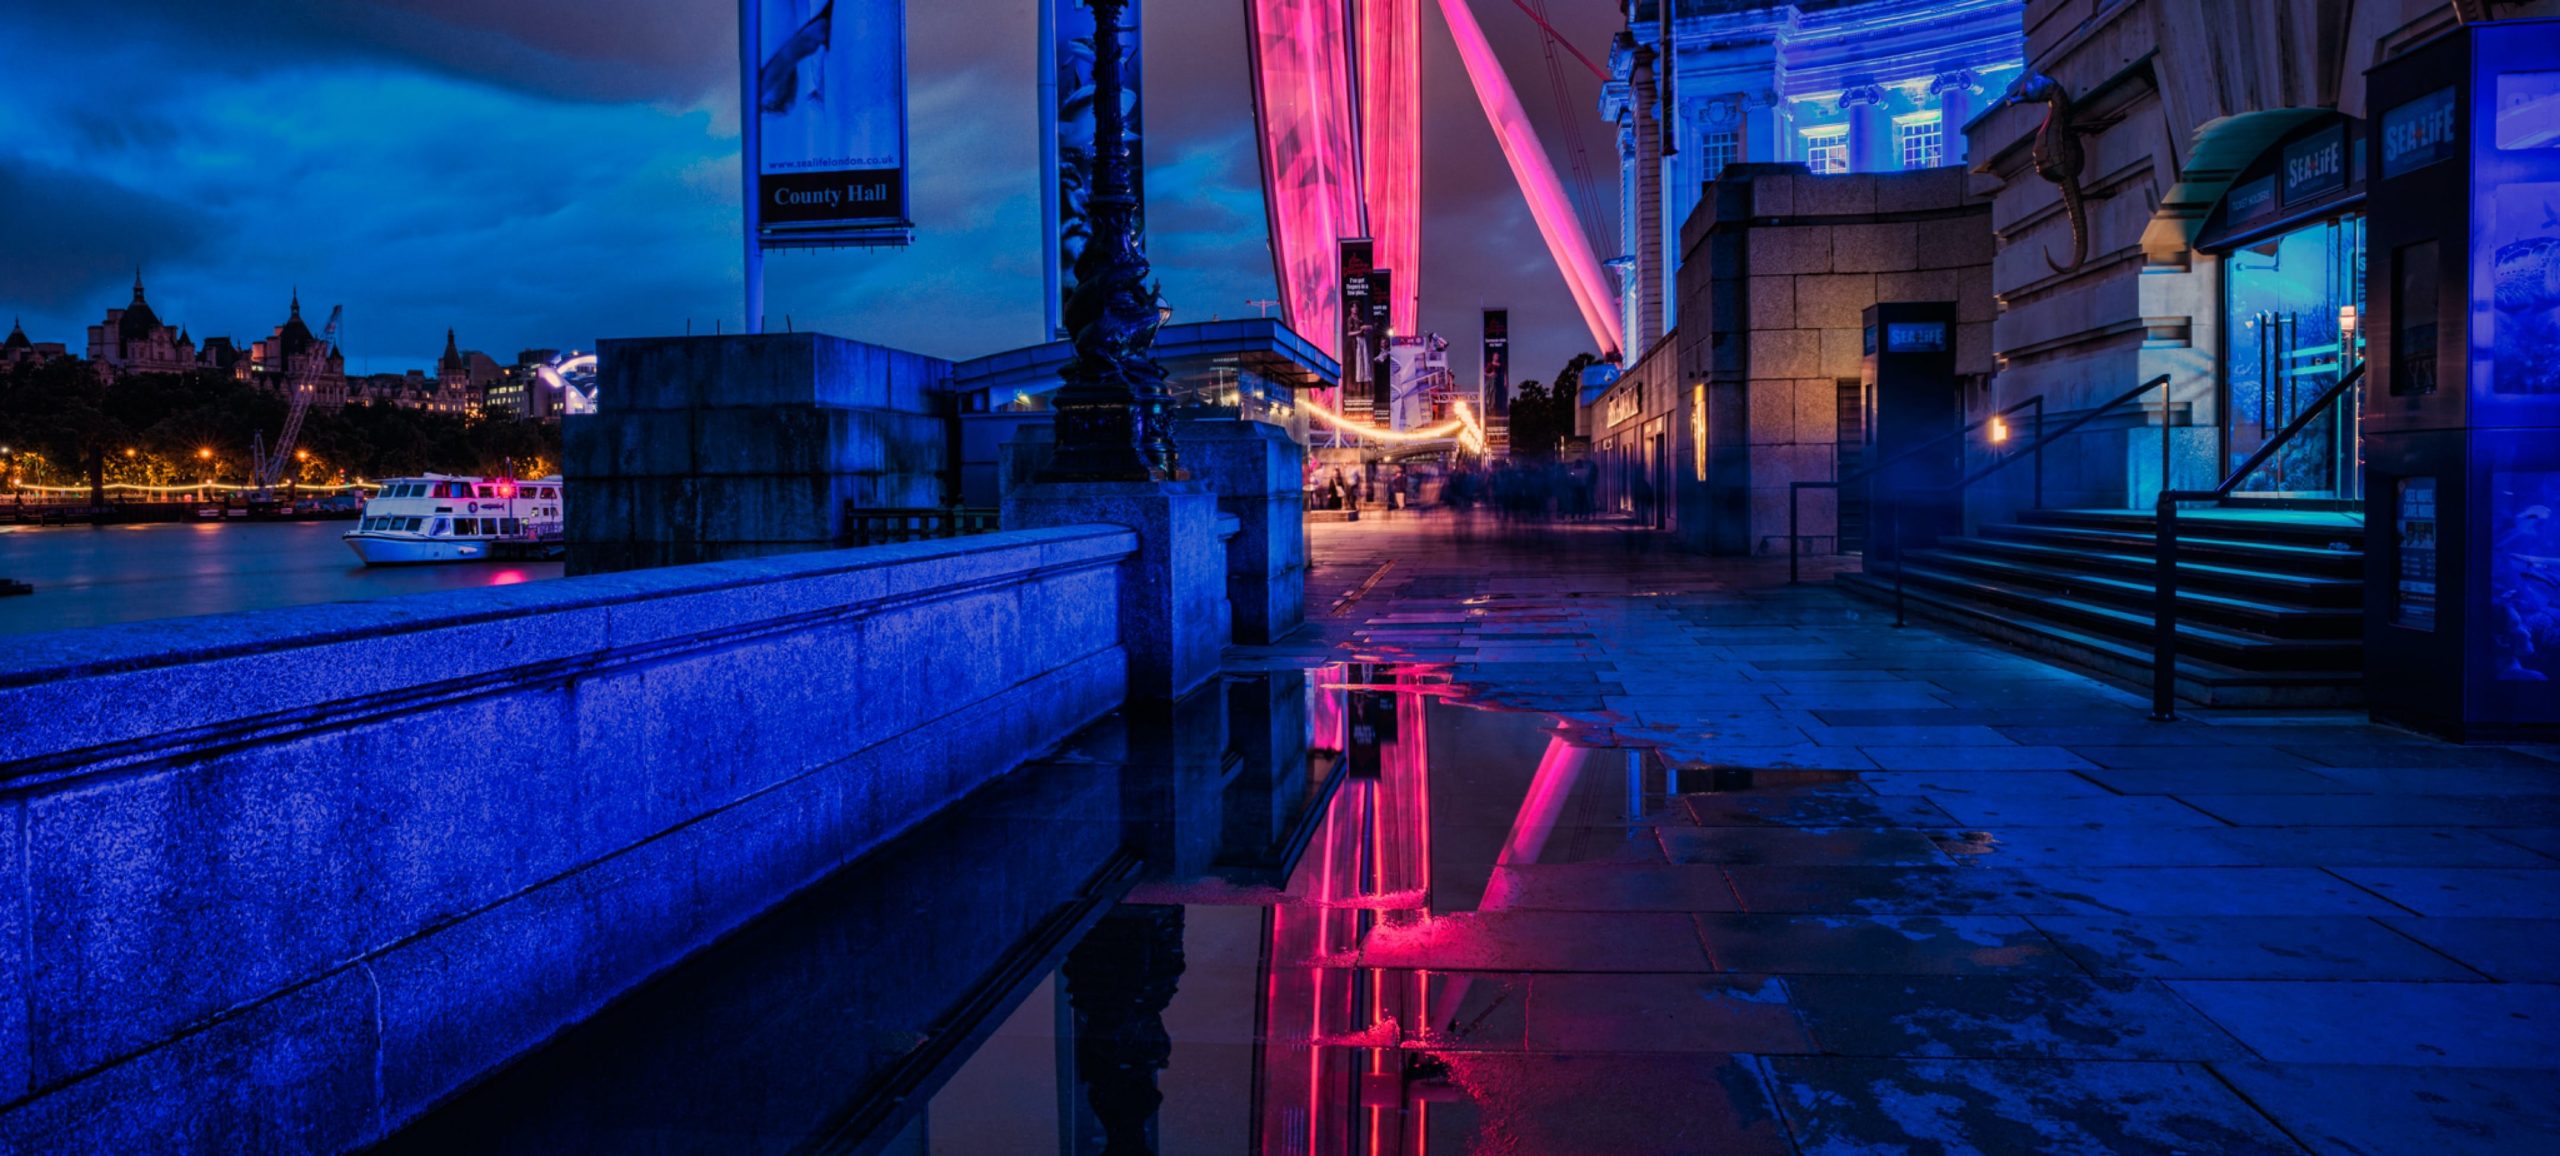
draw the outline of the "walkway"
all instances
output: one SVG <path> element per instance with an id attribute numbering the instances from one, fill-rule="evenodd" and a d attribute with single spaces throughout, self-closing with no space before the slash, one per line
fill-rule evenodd
<path id="1" fill-rule="evenodd" d="M 1440 1057 L 1477 1102 L 1476 1144 L 1520 1151 L 2171 1151 L 2509 1152 L 2560 1148 L 2560 753 L 2443 745 L 2345 716 L 2219 717 L 2155 726 L 2137 695 L 1926 625 L 1908 629 L 1820 584 L 1785 587 L 1783 563 L 1713 562 L 1630 550 L 1631 537 L 1601 526 L 1500 532 L 1493 521 L 1372 517 L 1313 529 L 1312 630 L 1261 660 L 1354 659 L 1444 669 L 1462 703 L 1556 715 L 1575 745 L 1631 748 L 1648 789 L 1618 812 L 1575 802 L 1515 825 L 1481 903 L 1433 898 L 1429 934 L 1381 926 L 1361 945 L 1358 966 L 1498 977 L 1527 1010 L 1442 1017 L 1488 1039 L 1516 1011 L 1515 1060 L 1498 1077 L 1460 1053 Z M 1463 806 L 1444 786 L 1432 808 Z"/>

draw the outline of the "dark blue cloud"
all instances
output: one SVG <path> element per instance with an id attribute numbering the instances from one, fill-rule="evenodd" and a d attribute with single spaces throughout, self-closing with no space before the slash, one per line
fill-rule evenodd
<path id="1" fill-rule="evenodd" d="M 350 355 L 360 370 L 426 365 L 452 326 L 466 344 L 506 356 L 525 346 L 589 346 L 598 337 L 735 327 L 740 313 L 735 0 L 118 0 L 40 0 L 0 7 L 11 76 L 0 88 L 0 310 L 23 310 L 38 339 L 71 341 L 122 297 L 133 264 L 147 265 L 155 306 L 204 335 L 263 336 L 298 285 L 307 305 L 345 304 Z M 1040 247 L 1032 0 L 957 0 L 909 7 L 917 244 L 908 251 L 776 255 L 768 269 L 771 320 L 957 357 L 1039 340 Z M 1238 0 L 1148 5 L 1151 250 L 1168 296 L 1184 319 L 1250 314 L 1249 299 L 1272 296 Z M 1440 33 L 1429 13 L 1426 323 L 1457 338 L 1461 373 L 1471 373 L 1476 286 L 1506 284 L 1524 373 L 1588 345 Z M 1477 0 L 1525 95 L 1546 90 L 1535 31 Z M 1602 45 L 1616 14 L 1596 3 L 1580 16 L 1588 51 Z"/>

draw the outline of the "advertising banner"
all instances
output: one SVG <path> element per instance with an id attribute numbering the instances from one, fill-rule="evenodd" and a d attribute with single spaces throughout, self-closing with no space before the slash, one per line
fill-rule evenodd
<path id="1" fill-rule="evenodd" d="M 767 248 L 842 245 L 900 245 L 909 241 L 912 228 L 908 211 L 905 27 L 903 0 L 742 0 L 742 27 L 752 35 L 759 64 L 747 83 L 758 130 L 751 136 L 760 242 Z"/>
<path id="2" fill-rule="evenodd" d="M 1378 342 L 1371 330 L 1372 318 L 1369 307 L 1374 259 L 1372 242 L 1364 238 L 1343 239 L 1339 245 L 1339 281 L 1341 330 L 1337 358 L 1340 368 L 1340 384 L 1345 402 L 1357 397 L 1364 405 L 1371 396 L 1365 387 L 1370 378 L 1369 367 Z"/>
<path id="3" fill-rule="evenodd" d="M 1482 315 L 1482 350 L 1480 366 L 1481 398 L 1487 416 L 1491 418 L 1507 418 L 1509 403 L 1508 366 L 1507 309 L 1485 309 Z"/>
<path id="4" fill-rule="evenodd" d="M 1095 135 L 1094 78 L 1096 18 L 1086 0 L 1041 0 L 1051 36 L 1043 47 L 1043 91 L 1053 97 L 1044 102 L 1044 152 L 1054 175 L 1054 186 L 1044 197 L 1046 252 L 1049 270 L 1048 331 L 1055 337 L 1068 337 L 1063 320 L 1064 306 L 1076 286 L 1074 267 L 1091 233 L 1087 204 Z M 1132 183 L 1144 213 L 1144 135 L 1141 114 L 1141 23 L 1130 8 L 1121 32 L 1124 127 L 1129 140 Z"/>
<path id="5" fill-rule="evenodd" d="M 1393 403 L 1391 375 L 1388 362 L 1389 346 L 1393 339 L 1392 320 L 1394 271 L 1374 268 L 1369 275 L 1369 293 L 1367 298 L 1370 363 L 1369 381 L 1371 385 L 1374 411 L 1379 415 L 1379 424 L 1384 424 Z"/>

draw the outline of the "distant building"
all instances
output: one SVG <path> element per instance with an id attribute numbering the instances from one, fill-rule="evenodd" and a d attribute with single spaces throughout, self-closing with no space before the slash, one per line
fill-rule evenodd
<path id="1" fill-rule="evenodd" d="M 477 412 L 482 406 L 486 390 L 503 376 L 504 370 L 493 358 L 480 350 L 464 351 L 458 348 L 454 331 L 449 328 L 446 347 L 437 364 L 438 409 L 445 412 Z"/>
<path id="2" fill-rule="evenodd" d="M 288 320 L 275 328 L 269 338 L 253 343 L 248 353 L 234 364 L 234 377 L 262 389 L 289 397 L 296 378 L 311 373 L 316 389 L 312 405 L 327 412 L 341 409 L 349 397 L 342 351 L 332 345 L 324 350 L 301 316 L 297 292 L 292 299 Z"/>
<path id="3" fill-rule="evenodd" d="M 1679 232 L 1726 164 L 1749 162 L 1801 162 L 1815 175 L 1894 172 L 1960 165 L 1967 159 L 1963 125 L 1997 100 L 2024 68 L 2024 0 L 1628 0 L 1626 29 L 1614 44 L 1600 111 L 1618 127 L 1623 258 L 1618 264 L 1628 279 L 1621 301 L 1630 365 L 1679 323 L 1676 287 L 1681 251 Z"/>
<path id="4" fill-rule="evenodd" d="M 125 308 L 108 310 L 102 324 L 88 326 L 88 358 L 101 376 L 109 379 L 136 374 L 157 373 L 187 373 L 199 368 L 197 351 L 182 329 L 165 325 L 146 300 L 144 284 L 137 271 L 132 300 Z"/>
<path id="5" fill-rule="evenodd" d="M 200 368 L 226 374 L 233 374 L 236 370 L 240 355 L 233 339 L 229 337 L 211 337 L 196 352 Z"/>
<path id="6" fill-rule="evenodd" d="M 487 386 L 482 397 L 483 412 L 491 416 L 506 416 L 521 420 L 552 421 L 561 416 L 562 400 L 555 392 L 545 387 L 539 376 L 539 367 L 557 357 L 557 349 L 520 350 L 516 363 L 506 368 L 498 379 Z"/>
<path id="7" fill-rule="evenodd" d="M 62 342 L 37 343 L 30 340 L 24 332 L 22 326 L 13 319 L 13 328 L 4 342 L 0 342 L 0 368 L 13 368 L 22 364 L 38 364 L 68 356 L 67 348 Z"/>

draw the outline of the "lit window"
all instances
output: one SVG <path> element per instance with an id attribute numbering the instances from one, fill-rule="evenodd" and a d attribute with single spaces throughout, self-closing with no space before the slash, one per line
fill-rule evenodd
<path id="1" fill-rule="evenodd" d="M 1850 171 L 1846 127 L 1816 132 L 1811 130 L 1804 134 L 1805 153 L 1804 160 L 1809 170 L 1817 174 L 1844 174 Z"/>
<path id="2" fill-rule="evenodd" d="M 1706 177 L 1710 180 L 1717 179 L 1725 167 L 1739 160 L 1739 134 L 1733 129 L 1711 130 L 1705 136 L 1703 144 Z"/>
<path id="3" fill-rule="evenodd" d="M 1938 167 L 1942 162 L 1943 116 L 1937 115 L 1896 124 L 1900 156 L 1904 169 L 1921 169 Z"/>

